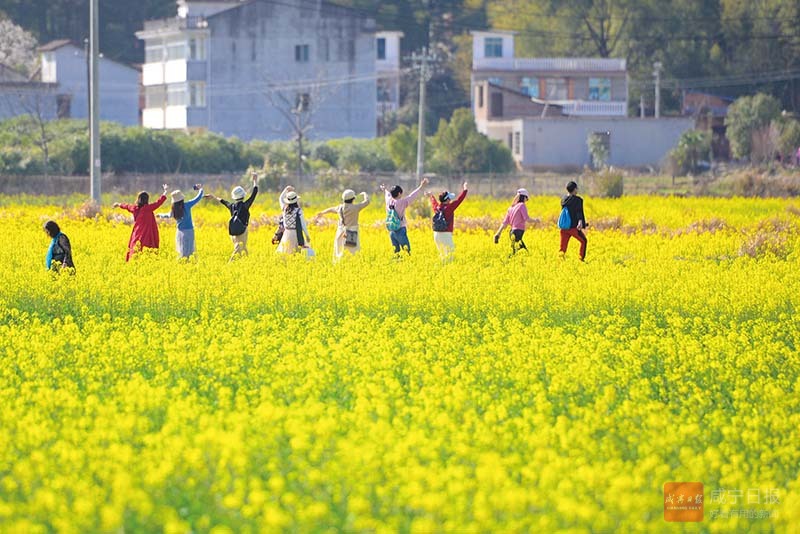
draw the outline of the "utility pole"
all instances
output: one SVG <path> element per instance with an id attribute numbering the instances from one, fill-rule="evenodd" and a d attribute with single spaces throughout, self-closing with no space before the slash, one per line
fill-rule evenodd
<path id="1" fill-rule="evenodd" d="M 643 119 L 645 118 L 645 106 L 644 93 L 640 93 L 640 101 L 639 105 L 640 109 L 640 118 Z"/>
<path id="2" fill-rule="evenodd" d="M 413 64 L 413 68 L 419 71 L 419 100 L 418 123 L 417 164 L 416 173 L 418 179 L 421 179 L 424 173 L 424 153 L 425 131 L 425 111 L 426 85 L 432 76 L 430 63 L 435 61 L 436 57 L 428 52 L 428 47 L 423 47 L 421 54 L 413 53 L 410 58 Z"/>
<path id="3" fill-rule="evenodd" d="M 98 0 L 90 0 L 90 36 L 89 51 L 91 56 L 89 81 L 90 127 L 90 159 L 91 199 L 99 205 L 101 201 L 101 164 L 99 118 L 99 92 L 98 61 L 99 45 Z"/>
<path id="4" fill-rule="evenodd" d="M 655 62 L 653 66 L 654 66 L 654 70 L 653 74 L 655 78 L 655 108 L 654 115 L 656 119 L 660 118 L 660 102 L 661 104 L 660 90 L 662 63 L 660 62 Z"/>

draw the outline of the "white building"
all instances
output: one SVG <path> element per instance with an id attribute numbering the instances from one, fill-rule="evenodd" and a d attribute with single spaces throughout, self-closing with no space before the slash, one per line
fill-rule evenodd
<path id="1" fill-rule="evenodd" d="M 201 129 L 244 139 L 291 139 L 297 134 L 294 122 L 308 121 L 308 130 L 303 136 L 318 139 L 345 137 L 375 137 L 377 106 L 376 44 L 374 21 L 355 10 L 318 0 L 290 0 L 275 2 L 270 0 L 228 1 L 178 0 L 177 18 L 147 22 L 137 36 L 145 42 L 145 61 L 142 79 L 145 95 L 143 125 L 150 128 Z M 394 46 L 387 35 L 387 52 Z"/>
<path id="2" fill-rule="evenodd" d="M 659 165 L 668 151 L 676 145 L 681 133 L 693 127 L 692 121 L 684 118 L 640 119 L 628 118 L 628 78 L 625 59 L 603 58 L 516 58 L 514 50 L 514 33 L 502 31 L 473 32 L 473 61 L 471 75 L 472 108 L 478 130 L 493 139 L 506 143 L 518 165 L 525 168 L 576 168 L 590 163 L 587 139 L 594 136 L 605 144 L 609 152 L 608 163 L 616 166 L 639 167 Z"/>

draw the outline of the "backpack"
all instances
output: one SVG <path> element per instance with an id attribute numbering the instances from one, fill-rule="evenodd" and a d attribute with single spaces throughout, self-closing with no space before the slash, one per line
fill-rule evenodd
<path id="1" fill-rule="evenodd" d="M 563 230 L 568 230 L 571 226 L 571 217 L 569 211 L 565 205 L 562 210 L 558 220 L 558 227 Z"/>
<path id="2" fill-rule="evenodd" d="M 238 236 L 244 234 L 248 226 L 239 217 L 240 213 L 240 209 L 243 203 L 238 202 L 231 207 L 231 211 L 232 215 L 229 221 L 228 227 L 229 231 L 229 235 L 234 236 Z"/>
<path id="3" fill-rule="evenodd" d="M 385 221 L 385 225 L 388 231 L 395 231 L 400 229 L 402 222 L 401 218 L 398 215 L 393 204 L 387 209 L 387 215 Z"/>
<path id="4" fill-rule="evenodd" d="M 446 220 L 445 211 L 443 207 L 439 207 L 441 208 L 437 209 L 432 219 L 432 226 L 434 232 L 446 232 L 448 227 L 448 221 Z"/>

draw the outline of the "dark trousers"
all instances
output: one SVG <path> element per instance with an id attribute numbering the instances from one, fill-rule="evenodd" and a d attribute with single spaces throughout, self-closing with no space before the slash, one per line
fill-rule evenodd
<path id="1" fill-rule="evenodd" d="M 579 254 L 582 261 L 584 259 L 586 254 L 587 240 L 583 232 L 577 228 L 572 228 L 568 230 L 560 230 L 561 241 L 560 246 L 560 250 L 562 253 L 566 253 L 569 241 L 571 237 L 577 239 L 580 243 L 580 249 Z"/>
<path id="2" fill-rule="evenodd" d="M 512 251 L 511 255 L 515 255 L 518 250 L 525 249 L 527 252 L 527 247 L 522 239 L 525 231 L 520 229 L 514 229 L 516 230 L 511 230 L 510 235 Z"/>

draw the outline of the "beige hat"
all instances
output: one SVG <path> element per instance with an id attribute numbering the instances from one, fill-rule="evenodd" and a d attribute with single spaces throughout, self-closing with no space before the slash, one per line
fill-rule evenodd
<path id="1" fill-rule="evenodd" d="M 174 190 L 171 194 L 171 201 L 172 203 L 176 203 L 180 201 L 183 201 L 185 197 L 184 197 L 183 193 L 179 190 Z"/>
<path id="2" fill-rule="evenodd" d="M 517 190 L 517 195 L 523 195 L 527 197 L 529 197 L 530 196 L 527 190 L 523 188 L 521 188 Z"/>
<path id="3" fill-rule="evenodd" d="M 291 204 L 297 202 L 297 201 L 300 197 L 299 196 L 296 192 L 292 191 L 288 193 L 287 193 L 285 197 L 285 199 L 286 203 Z"/>
<path id="4" fill-rule="evenodd" d="M 356 193 L 352 190 L 350 189 L 346 189 L 342 194 L 342 200 L 345 201 L 353 199 L 356 197 Z"/>

